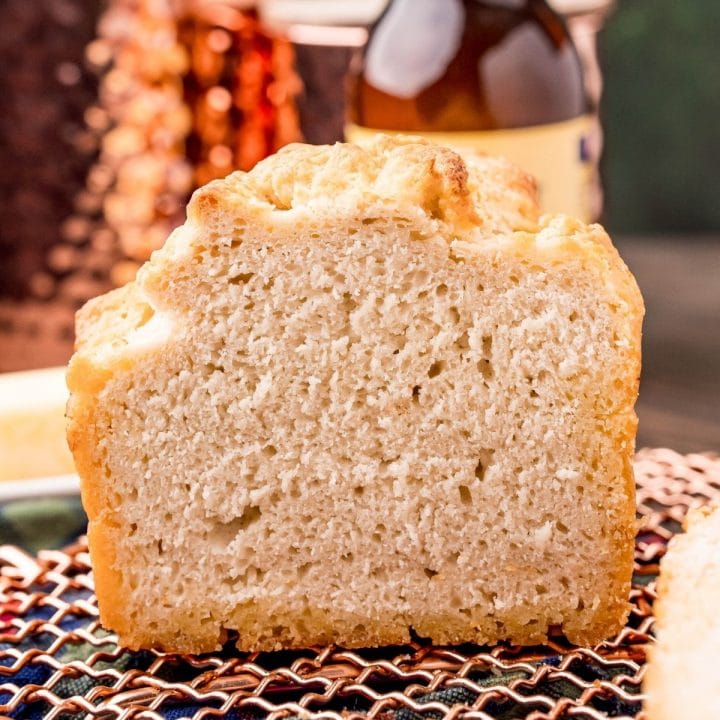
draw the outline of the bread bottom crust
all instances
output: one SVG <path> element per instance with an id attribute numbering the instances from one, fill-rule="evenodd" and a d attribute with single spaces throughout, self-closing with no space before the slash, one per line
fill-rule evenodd
<path id="1" fill-rule="evenodd" d="M 217 652 L 227 641 L 232 641 L 240 652 L 290 650 L 318 646 L 338 645 L 349 648 L 380 647 L 406 644 L 414 640 L 431 642 L 435 645 L 455 645 L 467 643 L 488 645 L 503 641 L 522 646 L 542 644 L 551 638 L 565 637 L 575 645 L 592 646 L 617 633 L 623 627 L 627 614 L 627 600 L 618 597 L 615 603 L 591 619 L 579 616 L 560 625 L 555 622 L 559 619 L 534 607 L 531 614 L 536 621 L 531 625 L 526 624 L 527 607 L 520 609 L 516 622 L 505 613 L 502 617 L 503 634 L 498 636 L 498 624 L 493 616 L 480 609 L 469 618 L 466 625 L 459 624 L 457 614 L 440 612 L 430 617 L 417 616 L 413 625 L 409 625 L 400 618 L 388 618 L 388 622 L 376 622 L 360 617 L 342 617 L 322 609 L 306 607 L 297 615 L 283 615 L 256 602 L 252 607 L 238 607 L 214 634 L 209 635 L 190 623 L 185 616 L 168 616 L 165 628 L 159 628 L 153 633 L 143 632 L 142 622 L 119 633 L 119 644 L 134 650 L 153 648 L 161 651 L 191 653 Z M 302 626 L 302 638 L 291 629 Z M 258 628 L 269 628 L 269 634 Z"/>

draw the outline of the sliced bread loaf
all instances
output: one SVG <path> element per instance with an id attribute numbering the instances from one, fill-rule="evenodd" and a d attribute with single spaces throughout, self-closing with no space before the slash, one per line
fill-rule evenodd
<path id="1" fill-rule="evenodd" d="M 658 588 L 659 598 L 655 604 L 656 627 L 656 644 L 651 649 L 644 682 L 648 720 L 716 720 L 720 715 L 720 668 L 715 664 L 720 658 L 720 509 L 705 508 L 693 512 L 688 516 L 687 533 L 674 537 L 662 562 Z"/>
<path id="2" fill-rule="evenodd" d="M 69 438 L 82 479 L 101 620 L 129 646 L 185 651 L 211 651 L 235 630 L 241 649 L 266 649 L 324 643 L 363 646 L 406 642 L 413 630 L 438 642 L 539 642 L 559 628 L 578 644 L 598 641 L 621 627 L 627 612 L 634 539 L 634 486 L 631 465 L 636 422 L 633 406 L 638 386 L 642 301 L 635 283 L 602 229 L 559 216 L 539 219 L 532 180 L 503 161 L 480 157 L 464 160 L 450 150 L 414 139 L 379 137 L 368 146 L 289 146 L 248 173 L 235 173 L 194 193 L 187 218 L 128 286 L 90 302 L 78 315 L 76 352 L 69 366 Z"/>

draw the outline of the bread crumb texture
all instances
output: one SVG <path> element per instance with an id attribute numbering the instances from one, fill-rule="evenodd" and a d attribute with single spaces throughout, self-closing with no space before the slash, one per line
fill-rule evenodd
<path id="1" fill-rule="evenodd" d="M 716 507 L 690 511 L 687 534 L 676 536 L 670 543 L 662 562 L 658 586 L 658 599 L 655 604 L 656 626 L 656 645 L 650 649 L 650 656 L 644 680 L 645 708 L 649 720 L 716 720 L 720 715 L 720 682 L 717 662 L 720 654 L 720 510 Z"/>
<path id="2" fill-rule="evenodd" d="M 593 643 L 620 629 L 627 614 L 634 539 L 634 487 L 631 464 L 635 433 L 642 303 L 636 284 L 602 229 L 561 216 L 539 218 L 532 179 L 501 159 L 460 155 L 417 139 L 379 137 L 367 145 L 289 146 L 247 173 L 238 172 L 197 190 L 188 206 L 188 219 L 139 272 L 136 282 L 90 302 L 77 315 L 77 350 L 69 365 L 69 439 L 81 477 L 101 619 L 127 646 L 198 652 L 215 650 L 232 634 L 243 651 L 331 643 L 358 646 L 404 643 L 412 632 L 441 643 L 539 642 L 559 628 L 575 643 Z"/>

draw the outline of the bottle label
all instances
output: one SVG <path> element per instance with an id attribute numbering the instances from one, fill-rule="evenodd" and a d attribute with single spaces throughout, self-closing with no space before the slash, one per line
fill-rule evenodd
<path id="1" fill-rule="evenodd" d="M 587 222 L 594 221 L 593 184 L 595 180 L 596 163 L 590 148 L 593 122 L 592 116 L 581 116 L 571 120 L 539 126 L 486 131 L 429 131 L 423 132 L 407 131 L 403 134 L 421 136 L 436 143 L 459 149 L 470 148 L 492 155 L 504 157 L 534 176 L 537 182 L 540 207 L 544 213 L 565 213 Z M 396 131 L 374 129 L 350 124 L 344 129 L 347 142 L 362 142 L 380 131 L 389 134 L 402 134 Z"/>

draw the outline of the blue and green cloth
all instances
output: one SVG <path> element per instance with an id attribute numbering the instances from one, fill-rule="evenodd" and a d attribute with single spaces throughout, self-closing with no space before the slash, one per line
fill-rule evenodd
<path id="1" fill-rule="evenodd" d="M 0 545 L 15 545 L 34 555 L 41 549 L 58 549 L 69 544 L 86 531 L 87 521 L 79 496 L 60 496 L 56 497 L 26 498 L 0 501 Z"/>

